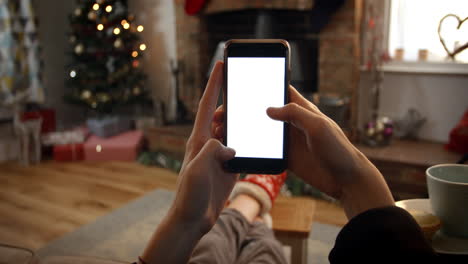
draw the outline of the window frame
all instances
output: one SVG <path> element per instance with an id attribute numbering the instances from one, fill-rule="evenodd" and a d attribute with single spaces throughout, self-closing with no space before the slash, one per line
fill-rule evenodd
<path id="1" fill-rule="evenodd" d="M 459 62 L 453 61 L 443 61 L 439 62 L 429 61 L 401 61 L 391 60 L 382 64 L 382 69 L 384 72 L 395 73 L 404 73 L 427 74 L 461 75 L 468 75 L 468 63 Z M 385 2 L 384 7 L 384 17 L 383 28 L 384 26 L 383 46 L 384 50 L 389 51 L 389 36 L 390 32 L 391 4 L 392 0 L 382 0 Z"/>

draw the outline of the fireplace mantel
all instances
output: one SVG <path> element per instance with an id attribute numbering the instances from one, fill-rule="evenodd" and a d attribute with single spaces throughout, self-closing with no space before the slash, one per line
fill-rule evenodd
<path id="1" fill-rule="evenodd" d="M 310 10 L 314 5 L 315 0 L 210 0 L 206 6 L 203 11 L 204 14 L 211 14 L 223 12 L 235 11 L 251 9 L 277 9 L 300 10 Z"/>

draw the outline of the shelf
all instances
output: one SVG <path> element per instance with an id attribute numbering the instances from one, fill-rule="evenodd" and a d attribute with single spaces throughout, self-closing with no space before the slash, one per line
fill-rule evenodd
<path id="1" fill-rule="evenodd" d="M 393 162 L 398 163 L 418 166 L 427 167 L 438 164 L 451 163 L 456 163 L 463 155 L 447 151 L 444 147 L 444 144 L 435 142 L 425 141 L 394 140 L 393 140 L 390 145 L 383 147 L 370 147 L 363 145 L 357 145 L 358 149 L 364 153 L 370 160 L 377 161 Z"/>
<path id="2" fill-rule="evenodd" d="M 468 64 L 464 63 L 446 62 L 399 62 L 393 61 L 382 65 L 382 71 L 390 73 L 405 73 L 428 74 L 432 74 L 455 75 L 468 75 Z"/>

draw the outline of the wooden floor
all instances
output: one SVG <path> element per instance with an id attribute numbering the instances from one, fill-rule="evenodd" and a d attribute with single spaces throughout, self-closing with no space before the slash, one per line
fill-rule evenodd
<path id="1" fill-rule="evenodd" d="M 45 162 L 39 165 L 28 167 L 23 167 L 14 163 L 8 163 L 0 164 L 0 243 L 6 243 L 21 246 L 35 250 L 43 246 L 52 240 L 72 231 L 85 224 L 92 222 L 97 218 L 157 188 L 174 190 L 176 185 L 176 174 L 168 170 L 154 167 L 148 167 L 134 163 L 117 162 L 93 163 L 84 162 L 72 163 Z M 321 201 L 316 202 L 315 221 L 343 226 L 346 222 L 343 210 L 336 205 Z"/>

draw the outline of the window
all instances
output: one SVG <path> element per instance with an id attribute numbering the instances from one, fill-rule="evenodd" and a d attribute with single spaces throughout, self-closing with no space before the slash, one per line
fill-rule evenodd
<path id="1" fill-rule="evenodd" d="M 450 14 L 456 15 L 461 19 L 468 17 L 468 0 L 391 0 L 390 13 L 388 48 L 391 57 L 395 58 L 397 49 L 403 49 L 403 61 L 418 61 L 419 50 L 425 49 L 428 51 L 427 62 L 448 62 L 447 54 L 440 42 L 438 32 L 439 22 L 445 15 Z M 441 33 L 446 43 L 448 49 L 451 50 L 468 42 L 468 19 L 458 31 L 457 29 L 458 23 L 457 19 L 452 16 L 444 20 L 441 29 Z M 456 56 L 457 62 L 468 63 L 468 48 L 463 51 Z"/>

